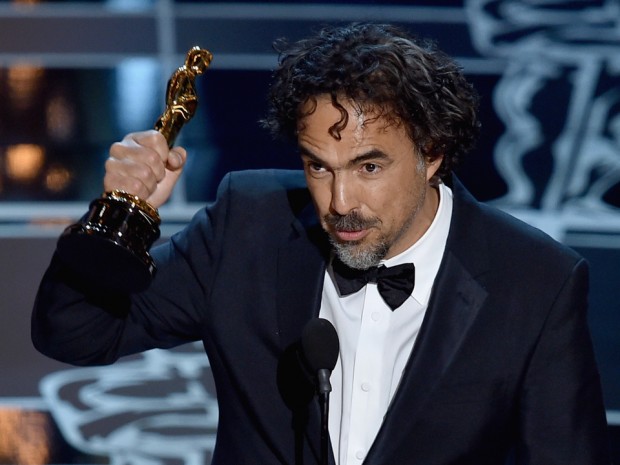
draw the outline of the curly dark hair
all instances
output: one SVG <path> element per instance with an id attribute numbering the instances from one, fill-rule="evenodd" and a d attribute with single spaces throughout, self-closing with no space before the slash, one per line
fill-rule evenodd
<path id="1" fill-rule="evenodd" d="M 395 26 L 382 24 L 357 23 L 341 27 L 326 27 L 313 37 L 290 44 L 281 39 L 274 46 L 280 54 L 280 64 L 274 73 L 270 94 L 270 105 L 266 117 L 260 122 L 275 135 L 296 139 L 298 124 L 308 113 L 302 114 L 301 110 L 306 102 L 316 101 L 316 96 L 328 94 L 342 118 L 330 128 L 330 134 L 339 140 L 339 132 L 347 126 L 348 114 L 338 99 L 346 99 L 362 111 L 372 109 L 375 115 L 393 123 L 404 124 L 411 139 L 423 156 L 432 161 L 442 154 L 444 158 L 437 175 L 443 177 L 452 170 L 459 159 L 474 146 L 479 127 L 477 115 L 478 97 L 471 84 L 466 81 L 459 66 L 431 41 L 417 39 Z"/>

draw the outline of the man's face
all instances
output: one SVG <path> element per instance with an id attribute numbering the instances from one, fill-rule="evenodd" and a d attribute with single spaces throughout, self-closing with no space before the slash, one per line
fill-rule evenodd
<path id="1" fill-rule="evenodd" d="M 349 114 L 348 124 L 341 132 L 340 141 L 330 135 L 329 128 L 340 119 L 340 113 L 332 104 L 329 96 L 319 96 L 314 112 L 303 118 L 299 125 L 298 142 L 307 181 L 322 226 L 328 234 L 339 258 L 350 267 L 362 269 L 377 265 L 381 259 L 390 258 L 404 251 L 420 238 L 432 222 L 438 205 L 438 193 L 428 182 L 441 163 L 441 157 L 428 164 L 418 152 L 402 125 L 390 124 L 383 118 L 378 118 L 371 112 L 361 113 L 348 103 L 340 102 Z"/>

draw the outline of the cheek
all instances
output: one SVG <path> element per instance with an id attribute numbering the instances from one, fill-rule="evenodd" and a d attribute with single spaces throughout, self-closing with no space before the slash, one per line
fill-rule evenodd
<path id="1" fill-rule="evenodd" d="M 399 225 L 407 221 L 411 216 L 416 214 L 424 200 L 424 190 L 425 186 L 424 179 L 414 179 L 410 176 L 398 182 L 390 183 L 380 195 L 381 200 L 381 204 L 376 203 L 378 209 L 377 214 L 383 217 L 385 222 L 394 225 Z"/>
<path id="2" fill-rule="evenodd" d="M 409 198 L 409 192 L 401 187 L 400 188 L 393 182 L 387 183 L 379 183 L 366 190 L 361 202 L 363 205 L 361 211 L 362 215 L 369 218 L 372 217 L 379 219 L 384 228 L 390 228 L 399 221 L 399 217 L 403 215 L 400 213 L 405 207 L 405 198 Z"/>
<path id="3" fill-rule="evenodd" d="M 377 186 L 371 189 L 366 190 L 363 201 L 365 205 L 376 213 L 381 215 L 381 212 L 389 211 L 398 200 L 398 194 L 402 196 L 402 192 L 399 193 L 397 189 L 394 189 L 392 185 L 388 184 L 387 185 Z"/>

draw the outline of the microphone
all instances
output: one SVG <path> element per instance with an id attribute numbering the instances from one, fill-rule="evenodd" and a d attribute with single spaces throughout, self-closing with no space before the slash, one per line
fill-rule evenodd
<path id="1" fill-rule="evenodd" d="M 329 381 L 330 375 L 336 364 L 339 353 L 339 342 L 337 333 L 334 327 L 327 319 L 317 318 L 312 320 L 304 327 L 301 338 L 301 345 L 303 355 L 308 367 L 317 378 L 317 387 L 320 394 L 331 392 L 331 385 Z"/>
<path id="2" fill-rule="evenodd" d="M 309 369 L 316 375 L 319 398 L 321 409 L 321 434 L 320 439 L 321 465 L 328 465 L 328 455 L 329 433 L 328 429 L 329 407 L 329 394 L 332 389 L 329 378 L 336 364 L 339 353 L 339 342 L 337 333 L 333 325 L 327 319 L 317 318 L 310 321 L 303 329 L 301 339 L 302 354 Z"/>

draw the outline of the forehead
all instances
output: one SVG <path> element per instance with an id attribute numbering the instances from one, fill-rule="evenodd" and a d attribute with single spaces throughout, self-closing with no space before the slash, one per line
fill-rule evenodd
<path id="1" fill-rule="evenodd" d="M 322 132 L 330 134 L 334 139 L 339 139 L 343 136 L 342 132 L 353 132 L 359 135 L 363 133 L 374 133 L 387 132 L 391 129 L 404 128 L 402 122 L 389 110 L 375 105 L 356 102 L 342 97 L 334 103 L 329 95 L 320 95 L 309 99 L 301 106 L 297 123 L 298 134 L 307 133 L 318 133 Z"/>

